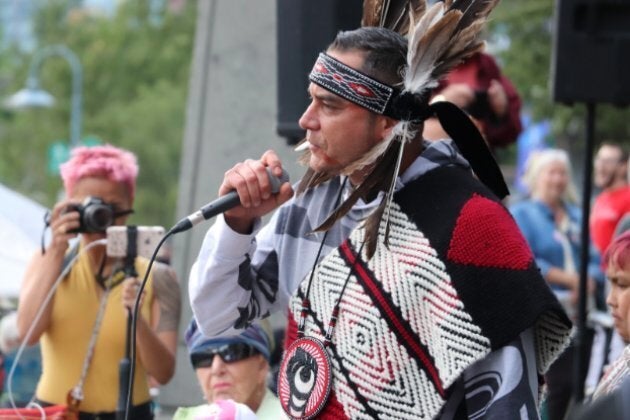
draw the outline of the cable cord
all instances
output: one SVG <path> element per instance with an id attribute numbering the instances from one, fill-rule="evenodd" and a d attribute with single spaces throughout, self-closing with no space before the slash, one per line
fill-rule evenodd
<path id="1" fill-rule="evenodd" d="M 19 360 L 38 322 L 42 316 L 44 311 L 47 307 L 61 281 L 66 277 L 82 253 L 86 252 L 93 247 L 99 245 L 106 245 L 107 241 L 106 238 L 92 242 L 83 248 L 73 257 L 62 271 L 54 283 L 37 312 L 34 319 L 21 342 L 8 375 L 7 380 L 7 391 L 10 403 L 16 414 L 22 419 L 25 419 L 18 411 L 18 407 L 16 406 L 12 391 L 12 380 Z M 32 406 L 36 408 L 41 408 L 38 404 L 34 403 L 32 399 L 28 406 Z"/>
<path id="2" fill-rule="evenodd" d="M 137 320 L 139 309 L 139 303 L 147 281 L 150 272 L 154 262 L 161 247 L 168 238 L 174 234 L 173 228 L 171 228 L 162 238 L 156 247 L 152 255 L 138 291 L 134 305 L 131 325 L 130 342 L 130 367 L 128 385 L 128 392 L 126 398 L 125 414 L 124 419 L 129 420 L 129 414 L 131 411 L 132 403 L 133 385 L 135 373 L 136 347 L 136 340 Z"/>

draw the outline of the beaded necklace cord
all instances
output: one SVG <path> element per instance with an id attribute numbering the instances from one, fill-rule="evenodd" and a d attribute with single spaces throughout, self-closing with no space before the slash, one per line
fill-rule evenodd
<path id="1" fill-rule="evenodd" d="M 298 339 L 304 337 L 304 333 L 306 318 L 311 311 L 311 307 L 309 298 L 311 287 L 319 260 L 329 231 L 327 230 L 324 234 L 317 253 L 309 278 L 305 296 L 302 301 L 300 312 L 300 317 L 297 329 L 297 335 Z M 351 276 L 354 268 L 358 259 L 361 254 L 365 242 L 363 242 L 354 259 L 335 305 L 326 331 L 324 342 L 324 346 L 328 347 L 331 342 L 339 313 L 339 309 L 342 298 Z M 346 177 L 341 186 L 339 193 L 336 198 L 335 208 L 338 206 L 348 178 Z"/>
<path id="2" fill-rule="evenodd" d="M 364 245 L 365 240 L 350 266 L 349 271 L 332 311 L 323 342 L 318 338 L 305 335 L 306 318 L 309 314 L 313 315 L 309 298 L 311 288 L 329 230 L 326 230 L 321 241 L 308 281 L 305 294 L 301 306 L 297 329 L 297 339 L 285 349 L 281 364 L 279 375 L 278 394 L 282 408 L 290 418 L 308 420 L 317 416 L 326 405 L 332 388 L 333 374 L 329 352 L 330 346 L 340 310 L 341 301 Z M 334 205 L 335 210 L 339 205 L 348 178 L 346 177 L 342 184 Z"/>

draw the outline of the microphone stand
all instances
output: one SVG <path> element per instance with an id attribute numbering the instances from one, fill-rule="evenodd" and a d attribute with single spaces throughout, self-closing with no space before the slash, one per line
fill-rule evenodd
<path id="1" fill-rule="evenodd" d="M 590 205 L 592 190 L 592 174 L 595 131 L 595 102 L 586 102 L 586 145 L 585 149 L 582 204 L 581 248 L 580 261 L 579 293 L 578 298 L 576 328 L 577 332 L 574 339 L 573 382 L 573 403 L 581 403 L 584 398 L 584 388 L 587 372 L 584 367 L 587 361 L 588 342 L 587 335 L 587 303 L 588 291 L 587 286 L 590 234 Z"/>
<path id="2" fill-rule="evenodd" d="M 119 363 L 119 391 L 116 414 L 116 420 L 124 420 L 127 404 L 127 397 L 132 384 L 129 383 L 131 365 L 130 352 L 131 340 L 133 339 L 131 335 L 133 316 L 131 309 L 127 308 L 128 317 L 127 318 L 125 348 L 125 354 Z M 127 226 L 127 251 L 124 266 L 124 270 L 126 277 L 138 277 L 135 267 L 135 261 L 137 254 L 137 230 L 136 226 Z"/>

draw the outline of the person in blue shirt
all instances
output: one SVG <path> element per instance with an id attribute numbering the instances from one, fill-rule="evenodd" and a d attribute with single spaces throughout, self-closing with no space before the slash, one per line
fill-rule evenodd
<path id="1" fill-rule="evenodd" d="M 562 304 L 570 318 L 575 318 L 579 285 L 582 213 L 577 204 L 577 195 L 571 179 L 571 167 L 568 155 L 565 151 L 558 149 L 547 149 L 533 153 L 528 161 L 524 175 L 524 184 L 529 188 L 529 197 L 511 206 L 510 210 L 532 250 L 542 274 Z M 563 419 L 571 396 L 572 386 L 572 375 L 566 374 L 573 369 L 574 348 L 570 346 L 551 366 L 546 378 L 548 387 L 547 408 L 549 420 Z M 590 302 L 594 302 L 594 293 L 597 283 L 604 284 L 604 275 L 600 267 L 600 256 L 591 244 L 589 253 L 588 270 L 588 289 Z M 590 348 L 590 340 L 588 340 L 584 348 Z M 583 359 L 588 363 L 588 356 Z M 585 366 L 583 372 L 587 371 Z"/>

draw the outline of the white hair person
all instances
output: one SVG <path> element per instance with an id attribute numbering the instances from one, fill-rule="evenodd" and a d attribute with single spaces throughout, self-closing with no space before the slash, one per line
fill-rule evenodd
<path id="1" fill-rule="evenodd" d="M 564 201 L 575 204 L 579 201 L 575 186 L 572 180 L 572 169 L 570 159 L 568 153 L 562 149 L 550 148 L 532 152 L 526 162 L 525 169 L 522 179 L 528 190 L 530 195 L 534 195 L 538 179 L 543 170 L 552 163 L 560 163 L 566 170 L 569 181 L 562 197 Z"/>

